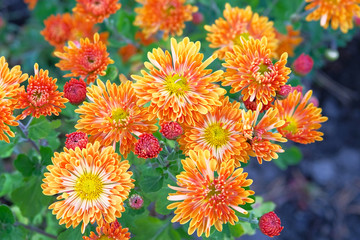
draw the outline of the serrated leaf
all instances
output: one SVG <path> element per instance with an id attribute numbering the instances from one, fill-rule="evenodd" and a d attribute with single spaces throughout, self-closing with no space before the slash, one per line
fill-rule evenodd
<path id="1" fill-rule="evenodd" d="M 231 235 L 235 237 L 236 238 L 241 237 L 244 233 L 245 232 L 241 224 L 239 223 L 234 224 L 236 225 L 229 225 L 229 227 Z"/>
<path id="2" fill-rule="evenodd" d="M 41 161 L 42 165 L 46 166 L 52 163 L 51 159 L 54 155 L 54 153 L 50 147 L 46 147 L 42 146 L 40 147 Z"/>
<path id="3" fill-rule="evenodd" d="M 11 174 L 7 173 L 3 173 L 0 177 L 0 197 L 1 197 L 7 194 L 10 194 L 13 190 L 14 189 L 20 186 L 23 180 L 23 177 L 21 173 L 19 172 L 15 172 Z"/>
<path id="4" fill-rule="evenodd" d="M 15 159 L 14 164 L 15 168 L 20 172 L 22 173 L 24 177 L 28 177 L 31 176 L 34 171 L 36 167 L 36 163 L 31 160 L 27 155 L 23 154 L 19 154 L 17 158 Z"/>
<path id="5" fill-rule="evenodd" d="M 52 128 L 51 122 L 50 122 L 43 116 L 39 117 L 41 118 L 35 118 L 31 123 L 28 130 L 28 137 L 33 140 L 37 140 L 42 139 L 47 137 Z"/>
<path id="6" fill-rule="evenodd" d="M 11 197 L 12 201 L 19 207 L 22 213 L 25 217 L 29 217 L 31 218 L 37 215 L 43 208 L 47 208 L 49 203 L 52 198 L 48 196 L 45 196 L 42 192 L 41 186 L 42 182 L 40 177 L 31 177 L 31 179 L 22 186 L 16 189 L 12 192 Z"/>
<path id="7" fill-rule="evenodd" d="M 163 186 L 163 182 L 164 178 L 163 176 L 159 174 L 160 175 L 147 175 L 143 176 L 139 183 L 142 190 L 142 191 L 147 192 L 155 192 L 159 190 Z"/>
<path id="8" fill-rule="evenodd" d="M 10 224 L 14 224 L 15 223 L 15 219 L 13 214 L 11 210 L 8 206 L 4 205 L 0 205 L 0 223 Z"/>
<path id="9" fill-rule="evenodd" d="M 112 65 L 113 66 L 109 66 L 106 70 L 106 76 L 105 74 L 104 78 L 109 80 L 111 81 L 114 81 L 118 76 L 119 75 L 119 71 L 118 71 L 117 67 Z"/>

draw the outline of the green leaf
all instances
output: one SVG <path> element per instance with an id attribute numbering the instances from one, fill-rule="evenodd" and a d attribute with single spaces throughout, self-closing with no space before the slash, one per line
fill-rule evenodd
<path id="1" fill-rule="evenodd" d="M 73 240 L 71 239 L 76 240 L 81 240 L 83 235 L 83 234 L 81 233 L 81 229 L 80 224 L 79 226 L 75 228 L 75 229 L 71 227 L 62 232 L 58 235 L 58 240 Z M 84 234 L 85 236 L 89 234 L 87 233 L 88 234 Z M 86 229 L 85 232 L 88 232 Z"/>
<path id="2" fill-rule="evenodd" d="M 11 195 L 11 198 L 15 205 L 19 206 L 22 213 L 25 217 L 33 217 L 37 215 L 41 211 L 48 206 L 49 203 L 52 198 L 48 196 L 45 196 L 42 192 L 41 186 L 42 182 L 40 177 L 31 177 L 31 179 L 22 186 L 14 190 Z"/>
<path id="3" fill-rule="evenodd" d="M 10 157 L 13 152 L 16 145 L 20 137 L 19 133 L 18 135 L 17 133 L 14 138 L 10 138 L 10 143 L 8 143 L 4 141 L 0 141 L 0 150 L 1 148 L 0 155 L 0 159 Z"/>
<path id="4" fill-rule="evenodd" d="M 241 224 L 239 223 L 234 224 L 236 225 L 229 225 L 231 235 L 237 238 L 242 236 L 245 232 Z"/>
<path id="5" fill-rule="evenodd" d="M 10 224 L 14 224 L 15 223 L 15 219 L 13 214 L 11 210 L 8 206 L 4 205 L 0 205 L 0 223 Z"/>
<path id="6" fill-rule="evenodd" d="M 169 236 L 166 236 L 167 231 L 165 231 L 170 221 L 168 220 L 164 221 L 154 217 L 148 216 L 140 218 L 139 218 L 134 221 L 134 227 L 130 229 L 130 233 L 134 234 L 133 240 L 159 240 L 163 239 L 166 240 L 170 239 Z"/>
<path id="7" fill-rule="evenodd" d="M 55 121 L 51 121 L 51 125 L 52 129 L 55 129 L 60 127 L 62 123 L 61 124 L 61 120 L 53 120 Z"/>
<path id="8" fill-rule="evenodd" d="M 259 218 L 260 217 L 266 213 L 270 212 L 274 210 L 276 206 L 275 203 L 271 202 L 272 201 L 264 202 L 263 203 L 263 198 L 257 196 L 256 199 L 256 203 L 253 205 L 254 209 L 252 212 L 253 213 L 255 217 Z"/>
<path id="9" fill-rule="evenodd" d="M 158 191 L 157 192 L 145 193 L 146 198 L 151 199 L 151 201 L 155 201 L 155 211 L 160 214 L 165 215 L 166 215 L 172 212 L 171 210 L 167 209 L 167 206 L 172 203 L 166 198 L 168 197 L 169 193 L 173 192 L 175 192 L 166 185 L 173 182 L 170 181 L 172 180 L 167 180 L 164 182 L 164 186 Z"/>
<path id="10" fill-rule="evenodd" d="M 15 161 L 14 160 L 14 165 L 17 170 L 22 173 L 24 177 L 27 177 L 31 176 L 34 171 L 36 167 L 36 163 L 31 160 L 27 155 L 23 154 L 19 154 Z"/>
<path id="11" fill-rule="evenodd" d="M 12 240 L 27 239 L 27 230 L 21 226 L 20 226 L 7 225 L 2 228 L 0 228 L 0 239 L 3 240 Z"/>
<path id="12" fill-rule="evenodd" d="M 160 175 L 146 175 L 142 177 L 139 183 L 141 188 L 144 192 L 155 192 L 159 190 L 163 186 L 163 182 L 164 178 L 163 176 L 159 174 Z"/>
<path id="13" fill-rule="evenodd" d="M 298 164 L 301 160 L 303 156 L 299 148 L 294 146 L 291 147 L 285 150 L 285 152 L 279 155 L 278 159 L 274 159 L 274 163 L 281 169 L 285 170 L 288 166 Z"/>
<path id="14" fill-rule="evenodd" d="M 41 161 L 42 165 L 46 166 L 52 163 L 51 159 L 54 155 L 54 153 L 50 147 L 46 147 L 42 146 L 40 147 Z"/>
<path id="15" fill-rule="evenodd" d="M 41 118 L 35 118 L 31 123 L 28 130 L 28 137 L 33 140 L 37 140 L 42 139 L 47 137 L 49 133 L 52 129 L 52 124 L 43 116 L 39 117 Z"/>
<path id="16" fill-rule="evenodd" d="M 11 174 L 7 173 L 5 173 L 0 176 L 0 197 L 5 196 L 3 195 L 9 194 L 16 188 L 20 186 L 23 180 L 23 175 L 19 172 L 15 172 Z"/>
<path id="17" fill-rule="evenodd" d="M 112 81 L 113 81 L 118 77 L 119 73 L 119 72 L 116 66 L 109 66 L 106 70 L 106 76 L 105 74 L 104 78 L 109 80 Z"/>

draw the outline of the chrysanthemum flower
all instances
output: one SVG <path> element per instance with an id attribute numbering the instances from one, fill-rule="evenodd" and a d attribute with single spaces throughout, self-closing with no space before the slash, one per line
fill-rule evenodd
<path id="1" fill-rule="evenodd" d="M 1 90 L 0 91 L 0 141 L 4 141 L 8 143 L 10 142 L 9 137 L 14 137 L 15 135 L 11 130 L 9 126 L 17 126 L 18 122 L 15 121 L 15 117 L 13 115 L 13 107 L 11 107 L 11 103 L 10 103 L 9 99 L 5 99 L 5 92 Z"/>
<path id="2" fill-rule="evenodd" d="M 222 100 L 222 105 L 217 107 L 212 111 L 203 116 L 199 121 L 195 122 L 195 125 L 186 127 L 184 133 L 179 140 L 180 147 L 186 155 L 191 150 L 209 150 L 217 161 L 217 167 L 220 167 L 221 163 L 230 159 L 235 159 L 235 166 L 240 166 L 239 162 L 245 162 L 249 159 L 248 152 L 250 147 L 242 133 L 243 128 L 241 120 L 242 120 L 242 112 L 240 109 L 240 103 L 236 102 L 230 103 L 228 97 Z"/>
<path id="3" fill-rule="evenodd" d="M 80 132 L 73 132 L 65 135 L 67 138 L 65 142 L 65 146 L 66 148 L 75 150 L 76 147 L 78 147 L 81 149 L 86 148 L 88 141 L 88 137 L 86 133 Z"/>
<path id="4" fill-rule="evenodd" d="M 65 98 L 67 98 L 71 104 L 78 105 L 82 103 L 86 98 L 86 83 L 81 79 L 76 79 L 72 78 L 70 81 L 65 83 L 64 88 L 64 94 Z"/>
<path id="5" fill-rule="evenodd" d="M 275 101 L 274 108 L 278 110 L 278 118 L 286 122 L 286 124 L 278 128 L 278 130 L 283 136 L 292 141 L 304 144 L 312 143 L 316 141 L 322 141 L 323 132 L 316 131 L 321 127 L 321 123 L 325 122 L 328 118 L 321 115 L 322 109 L 314 106 L 312 103 L 307 103 L 311 97 L 313 91 L 309 90 L 302 99 L 301 93 L 295 90 L 295 91 L 289 94 L 285 100 L 279 100 Z"/>
<path id="6" fill-rule="evenodd" d="M 4 99 L 8 99 L 9 103 L 13 105 L 17 102 L 17 96 L 22 90 L 21 86 L 20 88 L 20 83 L 21 83 L 27 80 L 28 76 L 28 74 L 22 74 L 21 68 L 19 65 L 12 67 L 14 68 L 9 69 L 8 64 L 6 61 L 5 57 L 2 56 L 0 59 L 0 91 L 4 94 L 2 98 Z M 12 106 L 11 106 L 12 109 L 14 107 Z"/>
<path id="7" fill-rule="evenodd" d="M 292 25 L 288 25 L 286 26 L 287 32 L 286 34 L 279 33 L 281 32 L 276 31 L 276 37 L 279 41 L 279 44 L 276 50 L 277 55 L 280 56 L 285 52 L 287 52 L 290 57 L 294 56 L 294 51 L 297 46 L 303 41 L 303 39 L 300 35 L 300 30 L 294 30 Z"/>
<path id="8" fill-rule="evenodd" d="M 156 158 L 158 155 L 162 150 L 159 143 L 158 139 L 151 134 L 147 133 L 143 133 L 145 134 L 140 135 L 138 140 L 135 144 L 135 149 L 134 153 L 140 158 L 146 158 L 144 159 L 151 158 Z"/>
<path id="9" fill-rule="evenodd" d="M 305 10 L 313 10 L 306 18 L 307 21 L 315 21 L 320 20 L 320 25 L 326 29 L 331 21 L 331 27 L 335 30 L 339 28 L 343 33 L 347 33 L 349 29 L 353 29 L 353 17 L 355 16 L 360 17 L 360 0 L 305 0 L 310 3 L 305 7 Z"/>
<path id="10" fill-rule="evenodd" d="M 118 141 L 120 145 L 120 153 L 126 158 L 128 153 L 134 150 L 134 144 L 138 141 L 134 135 L 139 136 L 144 133 L 156 132 L 157 128 L 155 124 L 157 120 L 148 120 L 150 116 L 146 108 L 141 107 L 136 104 L 138 98 L 135 93 L 130 80 L 118 86 L 107 81 L 106 85 L 98 79 L 97 84 L 87 88 L 89 102 L 86 102 L 74 111 L 80 114 L 80 118 L 75 126 L 75 128 L 90 135 L 89 140 L 91 142 L 99 141 L 104 146 L 115 145 Z"/>
<path id="11" fill-rule="evenodd" d="M 20 94 L 17 100 L 18 100 L 16 108 L 25 109 L 22 114 L 17 117 L 17 119 L 24 119 L 26 116 L 31 115 L 36 118 L 38 118 L 42 115 L 45 116 L 54 114 L 54 115 L 58 116 L 61 111 L 61 108 L 65 108 L 64 102 L 65 103 L 69 101 L 63 97 L 63 93 L 57 90 L 58 86 L 56 85 L 57 79 L 48 76 L 49 73 L 48 70 L 39 69 L 37 62 L 34 66 L 34 76 L 30 76 L 26 90 L 27 91 L 23 90 Z"/>
<path id="12" fill-rule="evenodd" d="M 183 130 L 179 123 L 175 122 L 165 122 L 161 124 L 161 128 L 159 132 L 166 138 L 170 140 L 174 140 L 175 139 L 182 134 L 183 134 Z"/>
<path id="13" fill-rule="evenodd" d="M 281 226 L 281 221 L 279 217 L 273 212 L 269 212 L 265 214 L 259 219 L 259 227 L 262 233 L 270 237 L 279 236 L 284 227 Z"/>
<path id="14" fill-rule="evenodd" d="M 130 239 L 130 232 L 128 232 L 128 228 L 124 228 L 119 224 L 117 220 L 110 224 L 108 223 L 101 227 L 96 227 L 97 235 L 93 232 L 91 232 L 89 237 L 83 236 L 83 240 L 126 240 Z"/>
<path id="15" fill-rule="evenodd" d="M 126 45 L 122 47 L 118 50 L 118 53 L 121 57 L 123 62 L 126 63 L 128 62 L 131 57 L 137 53 L 138 49 L 134 44 L 129 43 L 129 44 Z"/>
<path id="16" fill-rule="evenodd" d="M 268 109 L 259 122 L 257 122 L 260 111 L 262 108 L 261 102 L 257 107 L 256 111 L 249 110 L 246 112 L 243 111 L 242 119 L 243 123 L 243 134 L 247 139 L 250 143 L 251 147 L 250 155 L 257 158 L 258 162 L 262 165 L 262 160 L 269 161 L 273 159 L 277 159 L 278 157 L 277 153 L 285 152 L 280 145 L 271 142 L 271 141 L 284 142 L 288 141 L 279 133 L 272 132 L 273 129 L 281 127 L 285 124 L 285 120 L 281 120 L 277 117 L 278 111 L 272 108 Z"/>
<path id="17" fill-rule="evenodd" d="M 54 54 L 61 59 L 59 63 L 55 65 L 64 71 L 71 71 L 71 73 L 63 76 L 66 77 L 76 77 L 87 78 L 87 83 L 89 84 L 95 81 L 98 75 L 103 76 L 107 73 L 105 71 L 108 65 L 115 62 L 109 58 L 109 53 L 107 52 L 106 45 L 100 41 L 99 33 L 96 33 L 93 38 L 93 42 L 90 42 L 89 38 L 81 39 L 79 44 L 75 44 L 74 42 L 70 41 L 68 42 L 69 46 L 64 48 L 64 52 L 55 52 Z"/>
<path id="18" fill-rule="evenodd" d="M 33 10 L 34 9 L 36 5 L 38 0 L 24 0 L 24 2 L 28 4 L 28 8 L 31 10 Z"/>
<path id="19" fill-rule="evenodd" d="M 73 8 L 73 12 L 74 12 L 84 17 L 87 21 L 100 23 L 104 21 L 104 19 L 109 17 L 110 15 L 116 13 L 121 7 L 121 3 L 120 5 L 119 0 L 77 0 L 77 4 L 75 8 Z"/>
<path id="20" fill-rule="evenodd" d="M 247 211 L 238 205 L 255 202 L 249 196 L 255 193 L 251 190 L 244 189 L 252 184 L 252 180 L 246 179 L 248 174 L 243 172 L 242 168 L 235 169 L 233 159 L 221 164 L 220 170 L 216 171 L 217 161 L 211 157 L 210 152 L 201 150 L 196 152 L 191 150 L 189 153 L 189 157 L 182 161 L 184 171 L 177 175 L 177 181 L 178 187 L 170 186 L 168 187 L 178 192 L 174 193 L 170 193 L 168 197 L 169 201 L 181 201 L 168 205 L 168 209 L 178 208 L 174 211 L 175 215 L 171 222 L 178 222 L 184 224 L 190 221 L 188 232 L 189 235 L 193 234 L 196 229 L 198 237 L 205 233 L 207 238 L 210 234 L 210 230 L 213 224 L 218 231 L 222 231 L 222 224 L 230 223 L 234 225 L 238 218 L 235 214 L 234 210 L 247 215 Z"/>
<path id="21" fill-rule="evenodd" d="M 148 58 L 150 62 L 145 62 L 145 66 L 150 72 L 141 71 L 143 76 L 132 75 L 132 77 L 136 82 L 134 88 L 139 97 L 138 105 L 142 105 L 151 102 L 149 108 L 149 112 L 164 122 L 175 121 L 191 125 L 202 118 L 202 114 L 205 114 L 216 106 L 221 105 L 219 97 L 225 94 L 225 90 L 213 82 L 219 81 L 223 72 L 220 70 L 211 74 L 211 70 L 206 68 L 216 57 L 212 56 L 203 62 L 203 54 L 199 54 L 200 42 L 192 43 L 187 36 L 184 40 L 178 43 L 173 37 L 171 40 L 171 54 L 167 51 L 164 53 L 162 49 L 154 49 L 152 53 L 148 53 Z"/>
<path id="22" fill-rule="evenodd" d="M 134 8 L 137 15 L 133 24 L 140 27 L 147 38 L 159 31 L 163 31 L 163 38 L 167 39 L 168 35 L 182 35 L 186 20 L 187 21 L 192 21 L 192 13 L 196 12 L 198 8 L 189 4 L 185 5 L 185 0 L 135 0 L 139 3 L 143 5 L 143 6 L 139 8 Z"/>
<path id="23" fill-rule="evenodd" d="M 275 56 L 275 51 L 278 45 L 278 41 L 275 36 L 275 29 L 273 26 L 273 22 L 268 21 L 268 17 L 260 16 L 256 13 L 253 13 L 250 6 L 246 7 L 244 10 L 237 7 L 232 8 L 227 2 L 223 14 L 225 19 L 221 18 L 215 20 L 215 24 L 205 26 L 205 28 L 208 32 L 206 39 L 210 44 L 210 48 L 219 48 L 216 52 L 220 59 L 224 59 L 227 52 L 232 52 L 234 46 L 241 44 L 240 37 L 244 37 L 246 40 L 251 39 L 261 39 L 262 37 L 266 37 L 268 41 L 268 47 L 272 52 L 271 56 Z"/>
<path id="24" fill-rule="evenodd" d="M 148 36 L 146 37 L 144 33 L 141 31 L 137 31 L 135 35 L 135 40 L 139 42 L 141 45 L 146 46 L 147 46 L 153 43 L 157 40 L 155 36 L 154 35 Z"/>
<path id="25" fill-rule="evenodd" d="M 61 218 L 59 224 L 66 224 L 67 228 L 71 226 L 75 227 L 82 222 L 81 230 L 83 234 L 88 224 L 97 222 L 99 226 L 103 226 L 104 222 L 110 223 L 116 221 L 125 210 L 123 202 L 128 196 L 133 185 L 132 172 L 128 171 L 130 166 L 127 161 L 121 161 L 120 157 L 111 146 L 102 149 L 98 141 L 93 144 L 89 143 L 84 149 L 76 148 L 75 150 L 64 148 L 64 152 L 56 153 L 52 159 L 53 165 L 46 166 L 49 172 L 45 173 L 45 177 L 41 186 L 45 195 L 57 195 L 57 201 L 50 205 L 48 209 L 53 209 L 52 213 L 56 216 L 57 219 Z"/>
<path id="26" fill-rule="evenodd" d="M 230 92 L 235 93 L 240 91 L 244 95 L 243 99 L 245 102 L 248 98 L 252 101 L 256 100 L 257 104 L 261 102 L 265 105 L 272 101 L 276 95 L 276 91 L 279 91 L 281 86 L 286 83 L 291 71 L 290 68 L 286 67 L 287 59 L 287 53 L 282 54 L 279 61 L 273 64 L 271 60 L 271 51 L 268 46 L 266 37 L 265 37 L 260 40 L 251 39 L 247 41 L 241 37 L 242 44 L 238 46 L 234 46 L 234 53 L 230 52 L 226 54 L 226 62 L 222 65 L 227 68 L 225 74 L 224 73 L 225 79 L 221 82 L 225 86 L 231 86 L 232 88 Z"/>

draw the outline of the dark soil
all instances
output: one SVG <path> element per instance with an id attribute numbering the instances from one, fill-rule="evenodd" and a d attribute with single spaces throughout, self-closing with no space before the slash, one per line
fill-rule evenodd
<path id="1" fill-rule="evenodd" d="M 323 113 L 330 118 L 321 129 L 324 133 L 324 141 L 306 145 L 298 145 L 302 150 L 304 158 L 299 165 L 291 167 L 284 171 L 277 168 L 275 164 L 266 162 L 260 165 L 254 160 L 246 167 L 250 178 L 254 178 L 253 188 L 257 194 L 276 203 L 277 207 L 275 211 L 281 219 L 284 229 L 280 236 L 274 238 L 280 240 L 329 240 L 333 239 L 340 240 L 353 240 L 360 239 L 360 112 L 360 77 L 359 73 L 360 65 L 360 37 L 358 36 L 344 48 L 340 50 L 340 58 L 335 62 L 328 63 L 322 70 L 321 76 L 326 76 L 325 84 L 322 82 L 313 86 L 315 96 L 319 98 Z M 240 238 L 244 240 L 255 240 L 270 239 L 258 231 L 255 236 Z"/>

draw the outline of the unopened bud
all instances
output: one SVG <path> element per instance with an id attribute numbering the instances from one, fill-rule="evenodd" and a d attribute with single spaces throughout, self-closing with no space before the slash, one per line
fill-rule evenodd
<path id="1" fill-rule="evenodd" d="M 68 99 L 70 103 L 74 105 L 78 105 L 82 103 L 86 98 L 86 83 L 81 79 L 78 80 L 73 78 L 70 81 L 65 83 L 64 88 L 64 97 Z"/>
<path id="2" fill-rule="evenodd" d="M 148 158 L 156 158 L 162 149 L 160 146 L 158 139 L 151 134 L 147 133 L 145 133 L 139 136 L 138 142 L 135 145 L 135 154 L 139 156 L 138 157 L 147 159 Z"/>
<path id="3" fill-rule="evenodd" d="M 327 49 L 325 52 L 325 56 L 327 60 L 332 61 L 336 61 L 339 57 L 339 53 L 337 49 Z"/>
<path id="4" fill-rule="evenodd" d="M 314 63 L 312 58 L 310 56 L 303 53 L 294 61 L 293 65 L 293 69 L 296 75 L 304 76 L 308 74 L 312 69 Z"/>
<path id="5" fill-rule="evenodd" d="M 281 221 L 279 217 L 273 212 L 270 212 L 265 214 L 260 218 L 259 223 L 259 227 L 262 233 L 270 237 L 281 235 L 280 234 L 284 227 L 281 226 Z"/>
<path id="6" fill-rule="evenodd" d="M 282 100 L 286 98 L 291 91 L 292 89 L 293 88 L 289 85 L 285 85 L 281 86 L 279 91 L 277 91 L 276 96 L 278 99 Z"/>
<path id="7" fill-rule="evenodd" d="M 204 18 L 202 13 L 198 12 L 196 12 L 192 14 L 193 19 L 192 20 L 193 23 L 196 24 L 200 24 L 202 23 Z"/>
<path id="8" fill-rule="evenodd" d="M 174 140 L 175 139 L 183 133 L 183 130 L 179 123 L 175 122 L 166 122 L 162 124 L 161 125 L 160 133 L 162 133 L 164 137 L 170 140 Z"/>
<path id="9" fill-rule="evenodd" d="M 136 209 L 140 209 L 143 205 L 144 201 L 142 197 L 141 196 L 137 194 L 133 194 L 129 199 L 129 204 L 131 208 Z"/>
<path id="10" fill-rule="evenodd" d="M 65 146 L 66 148 L 75 150 L 76 147 L 79 147 L 80 149 L 85 148 L 88 142 L 88 138 L 86 133 L 82 132 L 74 132 L 72 133 L 64 135 L 67 137 L 65 144 Z"/>

